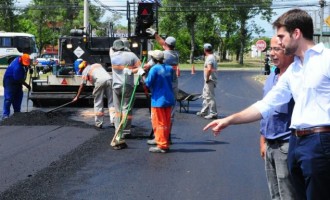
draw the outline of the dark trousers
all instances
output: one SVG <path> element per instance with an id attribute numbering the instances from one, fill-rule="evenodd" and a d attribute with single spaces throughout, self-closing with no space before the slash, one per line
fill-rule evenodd
<path id="1" fill-rule="evenodd" d="M 4 96 L 3 113 L 3 117 L 8 117 L 10 114 L 10 108 L 12 104 L 14 111 L 15 112 L 20 112 L 21 110 L 21 105 L 23 97 L 23 95 L 22 84 L 9 78 L 4 78 L 3 82 L 4 90 Z"/>
<path id="2" fill-rule="evenodd" d="M 308 200 L 330 200 L 330 133 L 316 133 L 301 137 L 297 137 L 293 134 L 290 138 L 288 158 L 288 166 L 294 182 L 294 186 L 298 195 L 298 199 L 301 200 L 307 199 Z"/>

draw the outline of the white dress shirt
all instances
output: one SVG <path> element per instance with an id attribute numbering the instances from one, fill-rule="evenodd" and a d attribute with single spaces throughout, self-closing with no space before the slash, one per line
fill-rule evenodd
<path id="1" fill-rule="evenodd" d="M 305 52 L 303 64 L 296 55 L 293 62 L 281 77 L 276 85 L 264 98 L 252 105 L 256 107 L 264 118 L 268 117 L 269 113 L 273 107 L 288 102 L 292 96 L 295 100 L 295 104 L 292 116 L 291 128 L 298 129 L 313 127 L 318 126 L 330 125 L 330 50 L 324 47 L 324 46 L 321 42 Z"/>

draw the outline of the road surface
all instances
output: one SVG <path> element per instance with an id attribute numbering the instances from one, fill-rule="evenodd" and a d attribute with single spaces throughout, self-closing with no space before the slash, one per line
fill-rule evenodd
<path id="1" fill-rule="evenodd" d="M 146 139 L 150 132 L 150 122 L 148 109 L 134 109 L 133 132 L 139 137 L 127 140 L 128 149 L 117 151 L 108 146 L 115 131 L 108 126 L 102 131 L 86 126 L 79 126 L 69 127 L 59 125 L 55 126 L 26 126 L 24 132 L 34 132 L 23 137 L 21 131 L 25 126 L 0 126 L 1 174 L 8 174 L 9 185 L 2 177 L 0 184 L 1 191 L 0 199 L 118 199 L 122 200 L 145 199 L 177 200 L 187 199 L 192 200 L 209 199 L 262 200 L 269 199 L 263 161 L 259 155 L 259 122 L 244 125 L 232 126 L 223 131 L 220 136 L 215 137 L 209 132 L 204 133 L 202 129 L 209 121 L 194 115 L 201 107 L 202 100 L 190 102 L 190 113 L 176 113 L 172 134 L 173 143 L 169 154 L 157 154 L 149 153 Z M 229 71 L 219 70 L 219 83 L 216 89 L 219 117 L 224 117 L 245 107 L 254 102 L 262 96 L 262 84 L 253 80 L 253 76 L 261 73 L 257 71 Z M 193 75 L 188 71 L 182 71 L 179 80 L 181 89 L 189 93 L 197 93 L 202 91 L 202 72 L 198 71 Z M 93 115 L 87 114 L 92 112 L 91 108 L 67 108 L 60 111 L 67 114 L 71 119 L 82 120 L 90 126 L 93 122 Z M 17 171 L 16 175 L 10 172 Z"/>

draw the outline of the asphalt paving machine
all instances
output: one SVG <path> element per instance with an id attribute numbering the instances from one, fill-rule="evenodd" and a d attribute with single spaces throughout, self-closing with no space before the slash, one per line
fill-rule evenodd
<path id="1" fill-rule="evenodd" d="M 111 62 L 109 54 L 109 50 L 115 40 L 123 37 L 118 36 L 114 33 L 112 25 L 110 24 L 105 36 L 95 36 L 95 28 L 87 25 L 82 29 L 71 29 L 70 35 L 62 36 L 58 39 L 59 51 L 59 64 L 54 66 L 46 72 L 35 70 L 31 78 L 32 89 L 28 97 L 33 103 L 34 107 L 41 107 L 56 106 L 72 100 L 75 96 L 82 81 L 81 76 L 77 74 L 77 69 L 79 60 L 85 60 L 89 63 L 100 63 L 111 74 Z M 145 30 L 152 25 L 158 26 L 157 20 L 158 12 L 158 4 L 154 3 L 140 3 L 137 5 L 138 9 L 138 13 L 131 13 L 133 3 L 127 2 L 127 10 L 128 32 L 125 38 L 129 41 L 131 49 L 141 60 L 147 56 L 147 51 L 151 48 L 149 41 L 151 38 L 146 34 Z M 146 107 L 150 106 L 150 101 L 141 83 L 136 92 L 136 100 L 134 105 L 138 107 Z M 93 85 L 87 85 L 81 95 L 86 97 L 79 101 L 77 105 L 93 105 L 93 97 L 91 94 L 93 89 Z M 135 30 L 132 31 L 132 26 Z"/>

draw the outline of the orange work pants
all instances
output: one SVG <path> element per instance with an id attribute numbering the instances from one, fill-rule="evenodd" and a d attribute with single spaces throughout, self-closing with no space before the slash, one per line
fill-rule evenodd
<path id="1" fill-rule="evenodd" d="M 151 120 L 156 142 L 158 147 L 162 149 L 168 149 L 169 147 L 169 138 L 171 123 L 171 111 L 172 107 L 164 107 L 166 108 L 160 107 L 151 107 Z"/>

